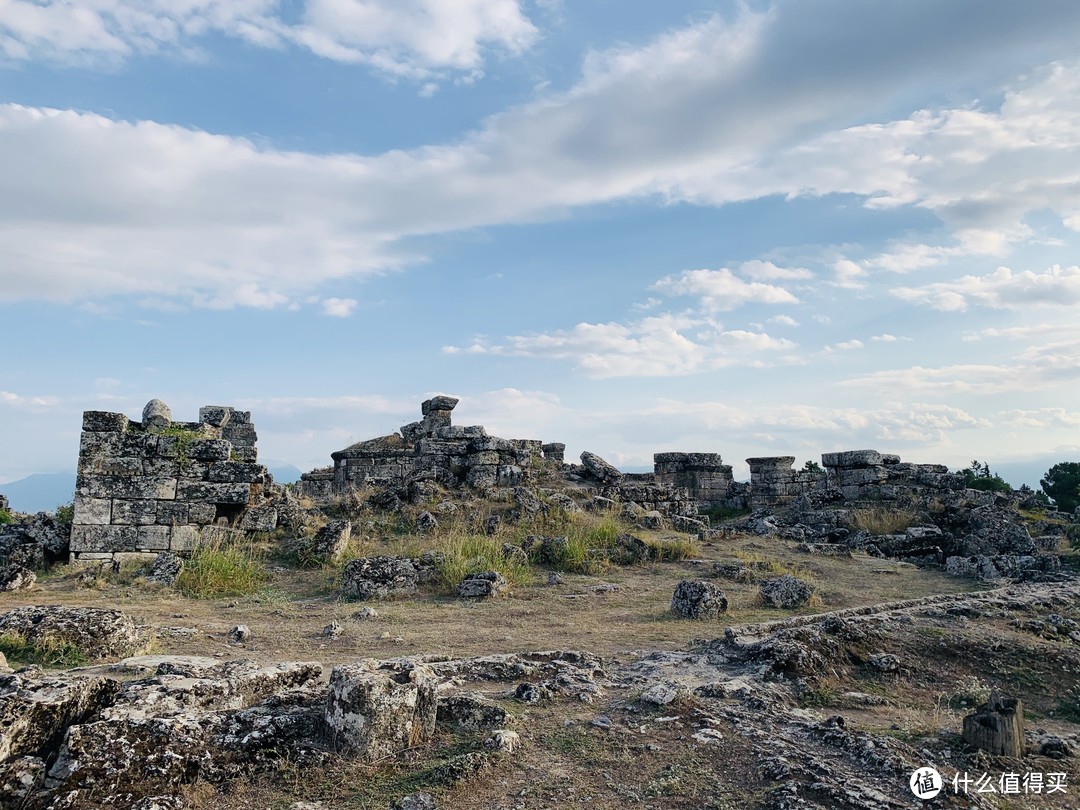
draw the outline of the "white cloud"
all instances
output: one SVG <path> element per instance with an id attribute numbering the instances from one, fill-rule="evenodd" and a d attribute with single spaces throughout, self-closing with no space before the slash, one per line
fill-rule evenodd
<path id="1" fill-rule="evenodd" d="M 722 268 L 717 270 L 700 269 L 684 271 L 676 276 L 666 276 L 653 285 L 654 289 L 668 296 L 690 296 L 699 299 L 701 306 L 710 311 L 729 311 L 749 302 L 773 304 L 797 303 L 798 299 L 786 289 L 773 285 L 756 282 L 748 283 L 738 278 L 728 269 Z"/>
<path id="2" fill-rule="evenodd" d="M 745 330 L 724 330 L 721 325 L 709 319 L 694 315 L 666 313 L 626 323 L 579 323 L 571 329 L 525 335 L 509 336 L 496 344 L 480 338 L 467 347 L 446 346 L 443 351 L 450 354 L 496 355 L 571 360 L 578 370 L 593 378 L 678 376 L 715 368 L 745 365 L 767 365 L 777 362 L 798 362 L 788 355 L 768 361 L 764 355 L 794 349 L 797 345 L 788 340 Z"/>
<path id="3" fill-rule="evenodd" d="M 751 260 L 741 264 L 739 268 L 739 274 L 756 281 L 785 280 L 801 280 L 813 278 L 813 273 L 808 269 L 799 267 L 793 268 L 780 267 L 771 262 L 759 260 Z"/>
<path id="4" fill-rule="evenodd" d="M 794 327 L 799 325 L 798 321 L 787 315 L 777 315 L 768 319 L 768 323 L 774 323 Z"/>
<path id="5" fill-rule="evenodd" d="M 59 397 L 47 395 L 23 395 L 8 391 L 0 390 L 0 404 L 15 408 L 33 410 L 56 407 L 60 402 Z"/>
<path id="6" fill-rule="evenodd" d="M 878 342 L 897 342 L 899 339 L 894 335 L 887 333 L 882 333 L 882 334 L 870 337 L 871 341 Z"/>
<path id="7" fill-rule="evenodd" d="M 944 311 L 963 311 L 973 304 L 998 309 L 1026 309 L 1032 307 L 1076 306 L 1080 301 L 1080 265 L 1064 268 L 1056 265 L 1041 273 L 1026 271 L 1016 273 L 1007 267 L 1000 267 L 992 273 L 984 276 L 967 275 L 953 282 L 941 282 L 918 287 L 904 287 L 893 289 L 892 294 L 898 298 Z"/>
<path id="8" fill-rule="evenodd" d="M 209 34 L 220 32 L 259 47 L 279 48 L 291 42 L 330 60 L 367 64 L 386 73 L 422 79 L 440 76 L 448 70 L 475 75 L 482 69 L 485 48 L 495 48 L 518 54 L 534 42 L 539 32 L 523 13 L 517 0 L 370 0 L 304 0 L 300 22 L 286 23 L 277 0 L 199 0 L 193 3 L 170 0 L 97 0 L 75 6 L 63 0 L 8 0 L 0 5 L 0 54 L 13 61 L 46 59 L 69 63 L 119 62 L 136 54 L 151 54 L 169 50 L 191 54 Z M 438 85 L 427 81 L 420 92 L 430 96 Z"/>
<path id="9" fill-rule="evenodd" d="M 858 350 L 864 348 L 863 342 L 857 339 L 853 339 L 851 340 L 845 341 L 826 347 L 825 351 L 829 352 L 838 351 L 847 351 Z"/>
<path id="10" fill-rule="evenodd" d="M 87 114 L 0 105 L 0 266 L 5 274 L 1 297 L 71 300 L 130 293 L 204 306 L 282 306 L 330 281 L 392 269 L 418 259 L 400 246 L 407 237 L 532 219 L 611 200 L 656 197 L 715 205 L 773 195 L 857 194 L 875 206 L 918 205 L 936 213 L 961 243 L 987 250 L 1013 232 L 1026 212 L 1047 209 L 1072 216 L 1080 204 L 1080 72 L 1068 63 L 1037 72 L 1007 93 L 996 112 L 961 107 L 839 130 L 835 127 L 904 94 L 922 77 L 956 77 L 959 84 L 992 62 L 995 76 L 1024 66 L 1034 44 L 1046 59 L 1072 54 L 1080 29 L 1080 7 L 1062 3 L 1053 14 L 1033 14 L 1009 0 L 986 0 L 977 31 L 956 11 L 931 0 L 880 5 L 870 17 L 859 0 L 778 4 L 768 11 L 719 15 L 665 34 L 644 46 L 591 53 L 576 84 L 492 117 L 459 142 L 377 155 L 311 155 L 258 147 L 249 141 L 147 122 L 125 123 Z M 307 44 L 337 59 L 360 58 L 387 71 L 474 71 L 487 43 L 515 52 L 535 37 L 518 4 L 504 0 L 469 0 L 438 37 L 449 4 L 417 0 L 410 4 L 324 0 L 297 25 L 311 29 Z M 161 0 L 104 0 L 77 15 L 72 35 L 82 38 L 63 52 L 125 53 L 188 42 L 205 30 L 222 30 L 264 45 L 288 41 L 271 3 L 255 0 L 190 3 L 182 20 Z M 5 47 L 39 54 L 63 44 L 56 20 L 70 6 L 7 1 L 0 22 L 8 32 Z M 669 280 L 689 291 L 695 281 L 719 310 L 746 300 L 785 303 L 796 298 L 781 286 L 743 281 L 728 271 L 689 271 L 722 275 Z M 858 288 L 866 270 L 851 262 L 836 267 L 838 285 Z M 384 33 L 379 45 L 368 45 L 360 18 Z M 797 271 L 759 263 L 749 273 Z M 850 47 L 852 19 L 859 21 L 859 49 Z"/>
<path id="11" fill-rule="evenodd" d="M 347 298 L 328 298 L 321 301 L 323 313 L 328 316 L 344 318 L 352 315 L 358 303 L 357 299 Z"/>
<path id="12" fill-rule="evenodd" d="M 835 286 L 848 289 L 861 289 L 865 287 L 865 283 L 861 279 L 867 275 L 867 271 L 854 262 L 848 259 L 841 259 L 834 262 L 833 266 L 835 281 L 832 282 Z"/>

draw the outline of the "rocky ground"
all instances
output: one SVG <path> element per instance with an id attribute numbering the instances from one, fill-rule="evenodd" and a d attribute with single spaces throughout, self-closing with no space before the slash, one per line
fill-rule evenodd
<path id="1" fill-rule="evenodd" d="M 463 542 L 449 509 L 353 513 L 351 536 L 321 564 L 300 564 L 286 537 L 266 540 L 268 577 L 247 595 L 197 595 L 146 570 L 40 570 L 27 586 L 0 594 L 0 642 L 7 644 L 12 672 L 0 676 L 0 806 L 17 808 L 487 808 L 606 807 L 701 808 L 1080 807 L 1080 588 L 1075 555 L 1058 543 L 1053 570 L 1007 576 L 1005 556 L 1031 550 L 986 546 L 997 527 L 985 512 L 956 539 L 908 531 L 826 530 L 797 516 L 748 516 L 693 538 L 622 515 L 603 552 L 571 565 L 557 535 L 507 534 L 523 505 L 508 501 L 492 536 L 510 546 L 498 579 L 462 564 L 469 590 L 443 576 Z M 991 698 L 992 689 L 1023 701 L 1023 755 L 999 756 L 974 749 L 961 736 L 963 719 Z M 909 552 L 935 547 L 992 561 L 996 577 L 958 576 Z M 938 796 L 920 801 L 908 785 L 913 771 L 934 766 L 944 781 Z M 328 543 L 326 519 L 310 536 Z M 422 512 L 438 519 L 419 529 Z"/>

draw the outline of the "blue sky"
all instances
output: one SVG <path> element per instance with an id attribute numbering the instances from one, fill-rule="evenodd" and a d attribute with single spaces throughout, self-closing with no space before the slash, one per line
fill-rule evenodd
<path id="1" fill-rule="evenodd" d="M 0 481 L 74 468 L 82 410 L 116 410 L 137 417 L 148 398 L 164 398 L 178 419 L 193 419 L 200 404 L 232 404 L 254 412 L 262 458 L 310 469 L 351 441 L 386 433 L 419 416 L 419 401 L 437 392 L 461 397 L 454 419 L 503 435 L 565 442 L 571 457 L 588 448 L 627 468 L 648 466 L 658 450 L 718 451 L 746 477 L 745 457 L 871 448 L 959 468 L 975 457 L 994 463 L 1080 458 L 1080 9 L 1074 0 L 671 2 L 521 0 L 9 0 L 0 3 L 0 320 L 5 338 L 0 373 Z"/>

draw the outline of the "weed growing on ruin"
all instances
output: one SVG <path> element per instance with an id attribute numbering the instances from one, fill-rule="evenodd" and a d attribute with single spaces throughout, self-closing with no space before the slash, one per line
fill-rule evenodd
<path id="1" fill-rule="evenodd" d="M 874 506 L 866 508 L 853 510 L 851 514 L 851 527 L 857 530 L 863 530 L 868 532 L 872 535 L 879 535 L 902 534 L 918 520 L 918 516 L 914 511 L 880 506 Z"/>
<path id="2" fill-rule="evenodd" d="M 74 502 L 72 501 L 65 504 L 58 505 L 55 510 L 53 516 L 60 527 L 69 530 L 73 522 L 74 516 Z"/>
<path id="3" fill-rule="evenodd" d="M 12 523 L 14 521 L 14 517 L 10 511 L 6 509 L 0 508 L 0 525 L 4 525 Z"/>
<path id="4" fill-rule="evenodd" d="M 978 676 L 970 675 L 959 680 L 956 689 L 949 698 L 948 703 L 952 708 L 976 708 L 986 703 L 989 699 L 992 687 Z"/>
<path id="5" fill-rule="evenodd" d="M 440 558 L 438 565 L 438 586 L 445 591 L 452 591 L 463 579 L 472 574 L 489 571 L 495 571 L 501 574 L 513 585 L 526 585 L 532 580 L 531 566 L 522 555 L 507 555 L 504 551 L 502 542 L 486 535 L 453 533 L 440 539 L 435 548 Z"/>
<path id="6" fill-rule="evenodd" d="M 200 432 L 175 425 L 153 431 L 156 435 L 175 439 L 176 457 L 180 470 L 184 470 L 191 461 L 190 450 L 192 441 L 203 437 Z"/>
<path id="7" fill-rule="evenodd" d="M 177 583 L 178 590 L 185 595 L 195 598 L 248 595 L 258 592 L 266 582 L 269 576 L 262 559 L 262 555 L 249 540 L 234 540 L 225 532 L 214 532 L 206 543 L 196 548 L 184 566 Z"/>
<path id="8" fill-rule="evenodd" d="M 54 636 L 46 635 L 32 642 L 20 634 L 11 631 L 0 635 L 0 650 L 10 663 L 17 663 L 25 665 L 34 664 L 49 668 L 68 668 L 87 664 L 88 660 L 84 653 L 73 642 L 60 639 Z"/>

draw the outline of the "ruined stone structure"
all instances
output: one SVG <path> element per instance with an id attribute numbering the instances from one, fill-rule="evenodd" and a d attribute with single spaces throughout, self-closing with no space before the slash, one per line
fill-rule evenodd
<path id="1" fill-rule="evenodd" d="M 758 457 L 746 459 L 751 471 L 750 494 L 750 506 L 754 509 L 783 507 L 790 504 L 803 494 L 824 490 L 827 483 L 824 473 L 815 471 L 791 469 L 795 459 L 792 455 L 777 457 Z"/>
<path id="2" fill-rule="evenodd" d="M 318 501 L 372 483 L 401 481 L 414 474 L 426 472 L 440 482 L 449 486 L 467 485 L 479 488 L 498 486 L 516 486 L 526 482 L 536 459 L 545 458 L 561 464 L 565 445 L 528 439 L 506 439 L 490 436 L 482 426 L 456 426 L 451 423 L 451 413 L 459 400 L 446 396 L 437 396 L 421 403 L 422 420 L 402 426 L 399 433 L 360 442 L 331 454 L 333 466 L 304 474 L 298 487 L 301 493 Z"/>
<path id="3" fill-rule="evenodd" d="M 780 508 L 791 504 L 802 495 L 832 491 L 841 500 L 901 500 L 932 492 L 963 489 L 963 476 L 949 473 L 946 465 L 903 463 L 898 455 L 881 453 L 875 450 L 854 450 L 822 454 L 823 471 L 791 469 L 795 458 L 790 456 L 750 458 L 746 460 L 751 470 L 750 504 L 753 509 Z"/>
<path id="4" fill-rule="evenodd" d="M 654 476 L 657 483 L 686 489 L 690 497 L 703 506 L 724 504 L 733 498 L 736 489 L 731 466 L 723 464 L 719 453 L 695 453 L 667 452 L 654 454 Z"/>
<path id="5" fill-rule="evenodd" d="M 123 558 L 124 554 L 168 551 L 188 552 L 198 544 L 202 527 L 223 524 L 251 531 L 270 531 L 276 527 L 277 516 L 267 497 L 273 482 L 268 471 L 257 463 L 256 432 L 249 413 L 224 406 L 201 407 L 198 422 L 174 422 L 166 404 L 154 399 L 144 409 L 142 422 L 131 421 L 125 414 L 94 411 L 84 412 L 70 547 L 72 561 Z"/>

